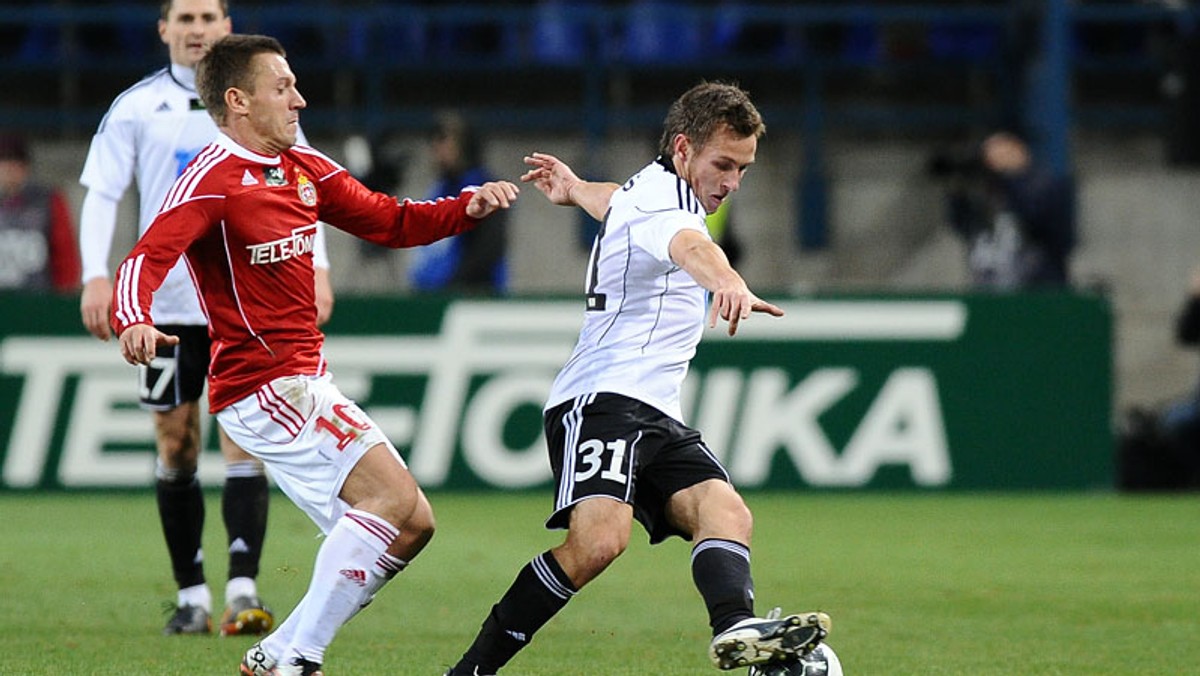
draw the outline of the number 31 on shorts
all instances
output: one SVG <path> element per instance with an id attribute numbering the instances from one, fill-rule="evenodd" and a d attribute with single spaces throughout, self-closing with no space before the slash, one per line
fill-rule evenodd
<path id="1" fill-rule="evenodd" d="M 589 439 L 580 443 L 577 449 L 577 463 L 574 478 L 576 482 L 584 482 L 599 473 L 601 478 L 624 484 L 627 480 L 626 458 L 628 445 L 627 440 L 622 439 L 606 442 L 596 439 Z"/>

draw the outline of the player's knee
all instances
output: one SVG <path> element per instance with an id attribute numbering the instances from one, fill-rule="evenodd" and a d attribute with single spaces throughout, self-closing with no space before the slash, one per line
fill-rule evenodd
<path id="1" fill-rule="evenodd" d="M 753 515 L 749 508 L 737 493 L 731 492 L 719 499 L 710 501 L 700 509 L 699 522 L 699 533 L 706 537 L 720 537 L 749 543 L 753 529 Z"/>
<path id="2" fill-rule="evenodd" d="M 583 567 L 594 575 L 603 571 L 625 551 L 629 539 L 618 533 L 606 533 L 589 539 L 584 548 L 582 562 Z"/>
<path id="3" fill-rule="evenodd" d="M 412 534 L 413 538 L 423 544 L 428 542 L 433 536 L 436 530 L 436 522 L 432 511 L 424 501 L 418 501 L 418 506 L 402 527 L 402 530 Z"/>
<path id="4" fill-rule="evenodd" d="M 158 453 L 158 466 L 168 471 L 186 474 L 194 474 L 197 470 L 199 454 L 198 442 L 189 434 L 184 431 L 167 430 L 159 429 L 155 439 Z"/>
<path id="5" fill-rule="evenodd" d="M 727 512 L 727 527 L 735 538 L 742 541 L 749 541 L 751 537 L 753 529 L 753 517 L 752 513 L 745 503 L 739 500 L 736 505 L 731 505 Z"/>
<path id="6" fill-rule="evenodd" d="M 156 480 L 164 484 L 179 486 L 184 486 L 189 484 L 195 479 L 197 467 L 195 463 L 188 465 L 178 466 L 164 462 L 161 456 L 156 462 L 155 473 Z"/>
<path id="7" fill-rule="evenodd" d="M 199 445 L 197 437 L 188 430 L 175 430 L 159 429 L 156 438 L 156 444 L 160 461 L 168 467 L 177 468 L 190 468 L 194 472 L 197 465 L 199 453 Z"/>

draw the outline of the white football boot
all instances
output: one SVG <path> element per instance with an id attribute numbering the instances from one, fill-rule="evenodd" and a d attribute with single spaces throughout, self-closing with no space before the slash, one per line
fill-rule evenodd
<path id="1" fill-rule="evenodd" d="M 827 636 L 831 625 L 829 615 L 816 611 L 781 617 L 780 608 L 775 608 L 764 618 L 748 618 L 739 622 L 712 639 L 709 649 L 709 656 L 714 665 L 723 670 L 728 670 L 743 667 L 785 662 L 809 652 Z"/>

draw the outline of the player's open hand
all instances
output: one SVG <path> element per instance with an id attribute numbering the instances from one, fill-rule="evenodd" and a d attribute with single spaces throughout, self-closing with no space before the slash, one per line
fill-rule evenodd
<path id="1" fill-rule="evenodd" d="M 150 324 L 136 324 L 125 329 L 120 335 L 119 339 L 122 355 L 129 364 L 150 364 L 154 358 L 159 346 L 171 346 L 179 344 L 179 337 L 165 334 Z"/>
<path id="2" fill-rule="evenodd" d="M 496 181 L 483 184 L 472 196 L 466 207 L 466 213 L 469 217 L 477 219 L 484 218 L 498 210 L 509 208 L 516 199 L 519 193 L 519 188 L 514 184 L 508 181 Z"/>
<path id="3" fill-rule="evenodd" d="M 531 183 L 542 192 L 553 204 L 565 206 L 572 206 L 576 204 L 571 195 L 571 191 L 574 186 L 582 182 L 569 166 L 554 156 L 543 153 L 535 152 L 528 156 L 524 157 L 524 162 L 532 168 L 520 177 L 521 182 Z"/>
<path id="4" fill-rule="evenodd" d="M 100 340 L 108 341 L 111 336 L 109 324 L 112 294 L 113 290 L 111 282 L 105 277 L 97 277 L 87 281 L 83 288 L 81 296 L 81 320 L 89 332 Z"/>
<path id="5" fill-rule="evenodd" d="M 719 318 L 728 322 L 728 333 L 731 337 L 736 334 L 740 321 L 747 319 L 751 313 L 763 313 L 778 317 L 784 316 L 784 311 L 775 305 L 759 298 L 748 290 L 744 289 L 719 290 L 714 292 L 710 309 L 709 324 L 710 328 L 715 327 Z"/>

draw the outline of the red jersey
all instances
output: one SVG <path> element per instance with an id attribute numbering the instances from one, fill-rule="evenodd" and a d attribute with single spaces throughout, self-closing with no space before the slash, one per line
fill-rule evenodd
<path id="1" fill-rule="evenodd" d="M 157 217 L 119 267 L 114 283 L 112 323 L 118 334 L 134 324 L 154 324 L 150 312 L 152 294 L 181 255 L 197 285 L 213 342 L 209 377 L 210 410 L 216 412 L 279 376 L 323 374 L 326 365 L 322 354 L 323 334 L 317 329 L 312 248 L 318 220 L 372 242 L 394 248 L 423 245 L 471 229 L 479 222 L 464 213 L 471 193 L 464 191 L 459 197 L 416 202 L 370 191 L 339 165 L 314 149 L 297 145 L 273 158 L 252 153 L 222 133 L 194 159 L 169 191 Z"/>

